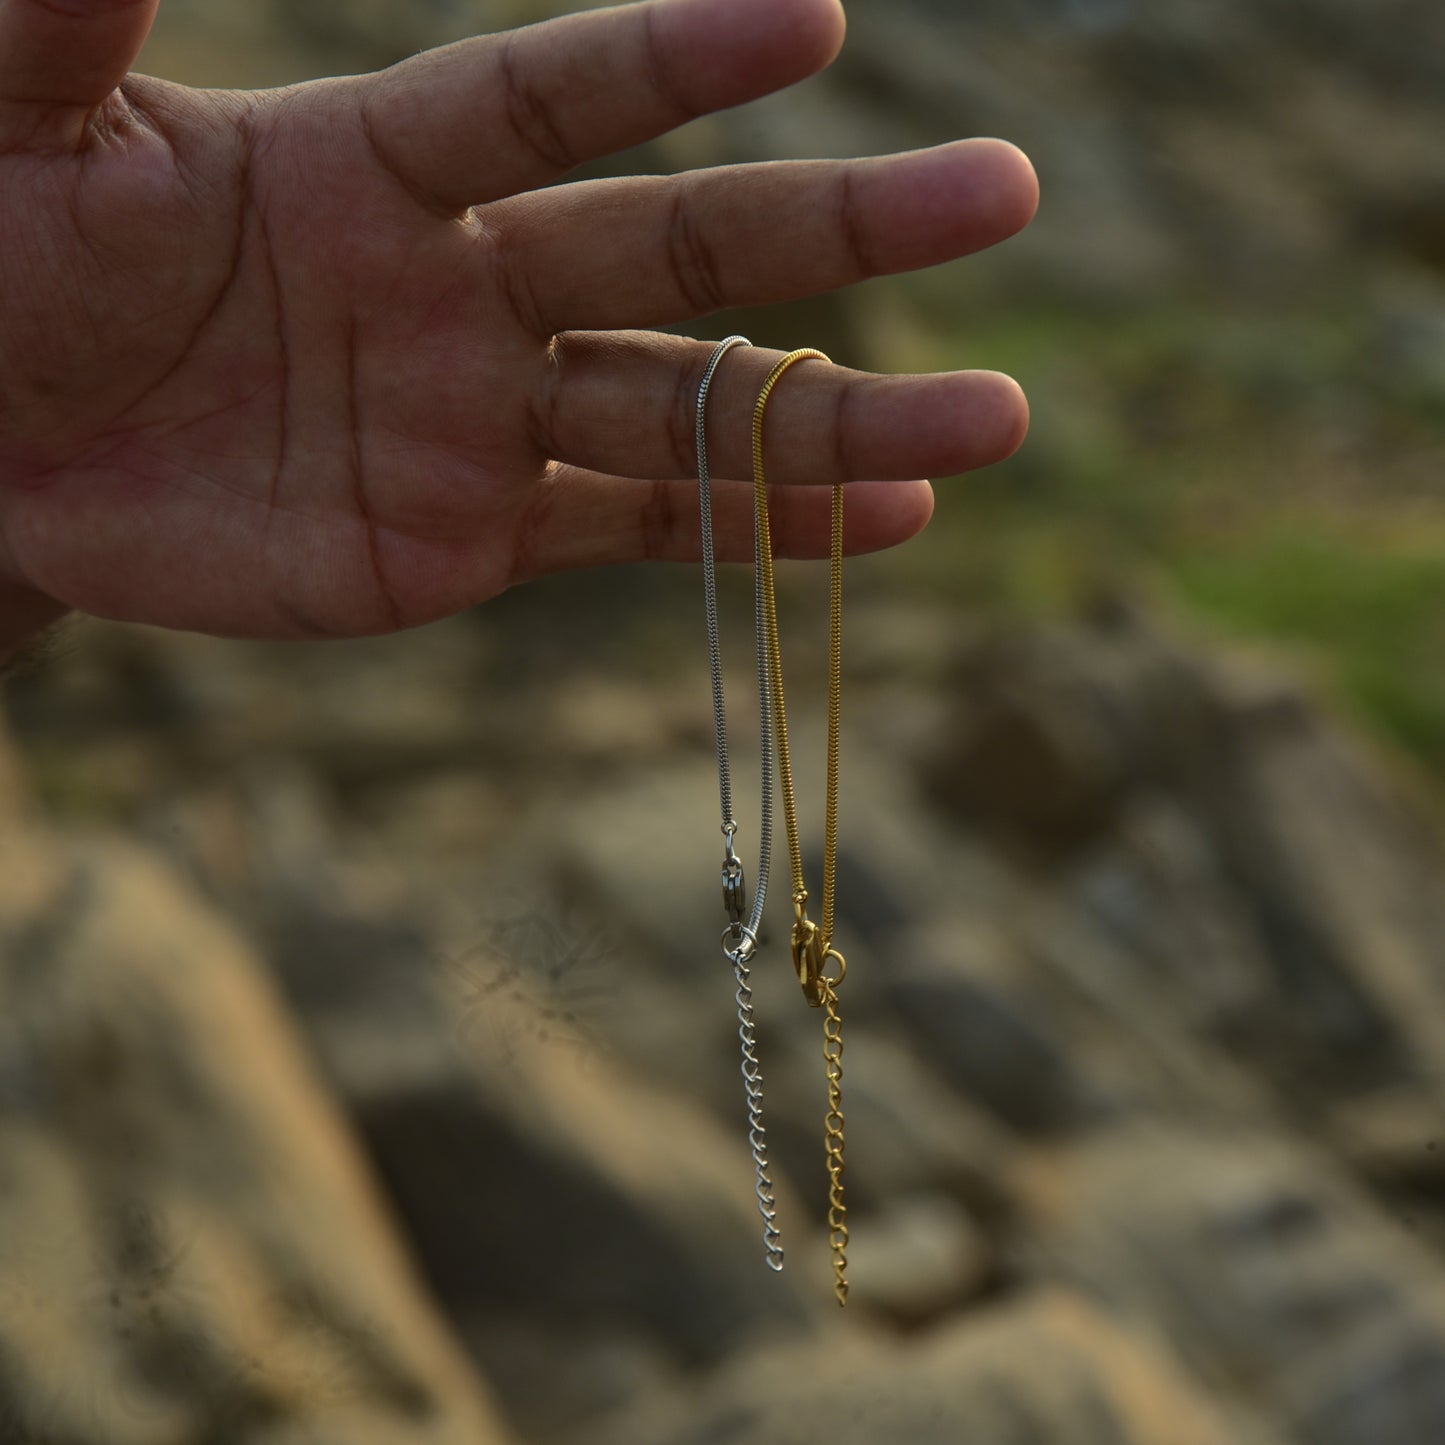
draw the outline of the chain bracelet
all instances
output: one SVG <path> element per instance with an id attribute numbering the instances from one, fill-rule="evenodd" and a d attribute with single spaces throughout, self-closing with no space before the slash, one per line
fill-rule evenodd
<path id="1" fill-rule="evenodd" d="M 705 613 L 723 836 L 725 840 L 723 871 L 724 902 L 730 921 L 723 935 L 723 952 L 734 967 L 738 1024 L 750 1148 L 755 1166 L 755 1193 L 764 1229 L 765 1264 L 777 1273 L 784 1265 L 763 1117 L 763 1081 L 758 1057 L 749 963 L 756 946 L 770 877 L 773 828 L 774 711 L 766 662 L 762 579 L 757 565 L 761 538 L 754 521 L 754 625 L 759 689 L 761 786 L 758 876 L 750 911 L 747 907 L 742 867 L 732 847 L 737 829 L 733 808 L 718 616 L 711 482 L 706 433 L 706 404 L 711 383 L 724 356 L 734 347 L 752 345 L 744 336 L 732 335 L 715 345 L 699 385 L 696 409 L 696 443 L 703 552 Z"/>
<path id="2" fill-rule="evenodd" d="M 794 918 L 791 941 L 794 967 L 808 1004 L 825 1009 L 824 1048 L 829 1104 L 825 1120 L 825 1149 L 829 1184 L 827 1217 L 836 1296 L 841 1307 L 848 1301 L 847 1258 L 848 1232 L 844 1184 L 844 1117 L 842 1107 L 842 1022 L 836 993 L 846 974 L 846 960 L 833 946 L 835 911 L 840 730 L 843 519 L 844 488 L 839 482 L 833 485 L 830 547 L 827 754 L 821 928 L 806 913 L 809 896 L 804 880 L 789 748 L 764 464 L 764 421 L 768 402 L 778 381 L 793 364 L 806 359 L 829 360 L 822 352 L 804 348 L 783 356 L 766 379 L 755 405 L 752 438 L 758 564 L 765 600 L 764 619 L 780 781 L 793 887 Z M 836 973 L 828 974 L 829 959 L 836 963 Z"/>

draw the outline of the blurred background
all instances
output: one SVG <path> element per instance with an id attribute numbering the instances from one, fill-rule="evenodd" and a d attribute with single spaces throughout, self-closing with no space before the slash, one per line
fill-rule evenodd
<path id="1" fill-rule="evenodd" d="M 821 1030 L 785 963 L 786 909 L 775 909 L 756 981 L 767 1111 L 788 1269 L 763 1269 L 718 896 L 715 778 L 698 572 L 658 566 L 549 580 L 412 635 L 320 646 L 233 643 L 96 623 L 71 626 L 44 665 L 8 684 L 0 913 L 0 1442 L 444 1442 L 857 1445 L 1437 1445 L 1445 1436 L 1445 317 L 1445 13 L 1435 0 L 850 0 L 848 47 L 828 75 L 753 107 L 697 122 L 597 173 L 888 151 L 984 133 L 1020 143 L 1041 175 L 1043 208 L 1023 237 L 956 265 L 707 325 L 877 370 L 996 367 L 1024 383 L 1035 419 L 1024 451 L 986 474 L 940 482 L 936 521 L 914 544 L 848 565 L 841 886 L 852 1302 L 837 1310 L 826 1265 Z M 141 68 L 198 86 L 265 86 L 380 67 L 426 46 L 579 7 L 514 0 L 167 0 Z M 780 582 L 804 830 L 821 814 L 824 577 L 791 565 Z M 756 855 L 749 579 L 734 574 L 722 600 L 745 859 Z"/>

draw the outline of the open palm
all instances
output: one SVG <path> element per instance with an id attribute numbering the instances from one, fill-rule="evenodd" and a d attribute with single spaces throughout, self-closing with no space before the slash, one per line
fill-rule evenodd
<path id="1" fill-rule="evenodd" d="M 22 618 L 66 609 L 239 636 L 353 635 L 421 624 L 557 568 L 698 553 L 691 407 L 709 344 L 644 330 L 733 306 L 781 300 L 952 258 L 1012 234 L 1032 215 L 1036 189 L 1027 161 L 1001 142 L 966 142 L 894 158 L 734 167 L 689 175 L 548 185 L 572 166 L 792 82 L 828 63 L 842 38 L 837 0 L 652 0 L 446 47 L 381 73 L 259 93 L 195 91 L 127 73 L 158 0 L 0 0 L 0 603 Z M 1019 444 L 1027 416 L 1016 386 L 991 372 L 891 379 L 809 364 L 781 388 L 769 420 L 778 550 L 808 556 L 827 549 L 827 490 L 811 484 L 870 477 L 849 509 L 849 549 L 889 546 L 919 530 L 932 507 L 925 476 L 996 461 Z M 772 353 L 733 353 L 713 389 L 717 452 L 719 551 L 738 560 L 751 555 L 746 418 Z"/>

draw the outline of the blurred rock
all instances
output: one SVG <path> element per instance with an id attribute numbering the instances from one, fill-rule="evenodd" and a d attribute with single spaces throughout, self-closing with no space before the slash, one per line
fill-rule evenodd
<path id="1" fill-rule="evenodd" d="M 1435 1099 L 1417 1088 L 1406 1087 L 1393 1091 L 1378 1091 L 1336 1109 L 1330 1119 L 1332 1139 L 1345 1162 L 1372 1185 L 1395 1218 L 1408 1229 L 1427 1238 L 1445 1255 L 1445 1120 Z"/>
<path id="2" fill-rule="evenodd" d="M 821 1285 L 803 1265 L 776 1276 L 764 1267 L 751 1161 L 737 1126 L 726 1130 L 695 1107 L 629 1075 L 578 1018 L 564 1016 L 541 970 L 516 961 L 525 940 L 512 936 L 474 953 L 458 968 L 417 956 L 407 968 L 356 971 L 349 991 L 314 986 L 298 1000 L 320 1060 L 351 1113 L 433 1290 L 521 1426 L 546 1436 L 679 1369 L 716 1366 L 745 1340 L 813 1335 L 824 1322 Z M 795 1221 L 798 1214 L 780 1188 L 781 1206 Z M 345 957 L 332 955 L 338 981 L 345 973 Z"/>
<path id="3" fill-rule="evenodd" d="M 593 1421 L 674 1389 L 680 1373 L 668 1349 L 651 1334 L 624 1324 L 601 1330 L 585 1323 L 577 1327 L 539 1307 L 524 1312 L 504 1312 L 471 1318 L 466 1325 L 466 1341 L 475 1359 L 484 1362 L 488 1379 L 507 1408 L 510 1419 L 528 1445 L 551 1445 L 585 1433 Z"/>
<path id="4" fill-rule="evenodd" d="M 1008 1173 L 1018 1142 L 974 1100 L 956 1094 L 907 1041 L 883 1029 L 864 1016 L 846 1030 L 845 1088 L 849 1146 L 848 1189 L 851 1206 L 866 1217 L 916 1195 L 946 1194 L 995 1224 L 1007 1214 Z M 779 1040 L 764 1053 L 768 1134 L 773 1159 L 800 1191 L 818 1177 L 822 1160 L 821 1121 L 825 1103 L 820 1027 Z M 800 1201 L 809 1205 L 823 1202 L 809 1192 Z"/>
<path id="5" fill-rule="evenodd" d="M 1233 282 L 1259 295 L 1270 285 L 1297 287 L 1350 257 L 1357 242 L 1359 196 L 1373 199 L 1372 211 L 1400 212 L 1439 178 L 1425 141 L 1441 124 L 1440 20 L 1429 0 L 1392 0 L 1388 23 L 1345 0 L 1270 0 L 1202 6 L 1187 0 L 970 6 L 854 0 L 841 83 L 856 106 L 876 113 L 890 140 L 905 116 L 919 139 L 966 133 L 1003 135 L 1025 146 L 1044 179 L 1045 218 L 1003 258 L 1005 267 L 1031 266 L 1061 287 L 1106 295 L 1179 285 L 1191 278 Z M 1424 228 L 1399 226 L 1403 248 Z"/>
<path id="6" fill-rule="evenodd" d="M 4 1440 L 148 1445 L 180 1440 L 440 1442 L 475 1445 L 506 1438 L 475 1380 L 424 1298 L 343 1124 L 322 1094 L 253 956 L 235 934 L 144 854 L 105 837 L 64 839 L 10 822 L 0 843 L 0 1427 Z"/>
<path id="7" fill-rule="evenodd" d="M 1122 804 L 1109 837 L 1083 852 L 1066 887 L 1083 920 L 1124 955 L 1128 976 L 1120 981 L 1139 1006 L 1145 997 L 1168 1008 L 1177 1026 L 1216 1037 L 1258 1003 L 1258 977 L 1269 968 L 1247 904 L 1239 896 L 1218 852 L 1186 807 L 1162 794 L 1147 792 Z"/>
<path id="8" fill-rule="evenodd" d="M 906 1329 L 933 1323 L 983 1294 L 995 1276 L 996 1264 L 990 1242 L 958 1202 L 945 1194 L 908 1196 L 888 1205 L 882 1212 L 868 1215 L 854 1231 L 848 1250 L 849 1301 Z"/>
<path id="9" fill-rule="evenodd" d="M 924 777 L 930 796 L 965 821 L 1039 857 L 1072 853 L 1111 828 L 1124 799 L 1181 772 L 1208 788 L 1220 760 L 1208 745 L 1219 729 L 1205 671 L 1185 650 L 1159 634 L 1129 608 L 1109 608 L 1082 628 L 1005 633 L 979 639 L 960 652 L 950 685 L 957 704 L 928 757 Z"/>
<path id="10" fill-rule="evenodd" d="M 1040 1163 L 1033 1187 L 1045 1248 L 1071 1275 L 1122 1317 L 1151 1322 L 1165 1330 L 1179 1354 L 1215 1389 L 1245 1398 L 1264 1415 L 1281 1420 L 1289 1438 L 1307 1445 L 1415 1445 L 1445 1437 L 1445 1283 L 1437 1262 L 1402 1230 L 1384 1218 L 1325 1161 L 1264 1134 L 1224 1139 L 1174 1131 L 1126 1132 Z"/>
<path id="11" fill-rule="evenodd" d="M 745 1357 L 700 1395 L 629 1416 L 585 1438 L 600 1445 L 812 1445 L 821 1440 L 850 1445 L 908 1441 L 910 1445 L 1034 1445 L 1264 1445 L 1275 1438 L 1242 1418 L 1220 1416 L 1159 1353 L 1077 1299 L 1052 1292 L 1000 1310 L 987 1311 L 922 1341 L 899 1345 L 846 1343 L 825 1351 L 806 1346 L 762 1358 Z"/>
<path id="12" fill-rule="evenodd" d="M 1366 748 L 1325 717 L 1306 691 L 1275 669 L 1193 648 L 1126 612 L 1113 612 L 1088 626 L 1032 633 L 980 644 L 962 657 L 956 680 L 957 708 L 925 765 L 927 787 L 971 829 L 993 836 L 1047 886 L 1070 892 L 1114 945 L 1135 957 L 1137 987 L 1248 1063 L 1291 1100 L 1318 1112 L 1328 1101 L 1431 1076 L 1425 1061 L 1445 1057 L 1445 856 L 1429 814 L 1411 802 Z"/>
<path id="13" fill-rule="evenodd" d="M 920 1055 L 961 1094 L 984 1105 L 1004 1123 L 1020 1132 L 1053 1135 L 1078 1127 L 1104 1107 L 1078 1074 L 1068 1040 L 1054 1028 L 1047 1010 L 1028 1000 L 1010 975 L 1010 945 L 1003 939 L 972 936 L 955 927 L 938 929 L 924 937 L 912 936 L 904 965 L 889 978 L 893 1000 Z"/>
<path id="14" fill-rule="evenodd" d="M 761 1226 L 752 1190 L 752 1168 L 739 1133 L 724 1133 L 708 1116 L 627 1076 L 610 1062 L 601 1043 L 559 1032 L 544 1010 L 517 995 L 491 995 L 481 1028 L 438 1057 L 392 1048 L 388 1059 L 373 1051 L 350 1081 L 348 1096 L 377 1166 L 386 1180 L 441 1300 L 461 1319 L 477 1313 L 526 1316 L 541 1298 L 578 1328 L 610 1333 L 629 1327 L 648 1334 L 680 1363 L 717 1362 L 746 1338 L 816 1329 L 817 1309 L 796 1273 L 776 1277 L 761 1266 Z"/>

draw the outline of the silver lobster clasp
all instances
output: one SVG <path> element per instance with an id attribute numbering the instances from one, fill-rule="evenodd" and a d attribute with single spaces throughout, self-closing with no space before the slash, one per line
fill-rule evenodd
<path id="1" fill-rule="evenodd" d="M 747 896 L 744 872 L 741 861 L 730 850 L 722 865 L 722 891 L 724 905 L 731 923 L 742 924 L 747 912 Z"/>

